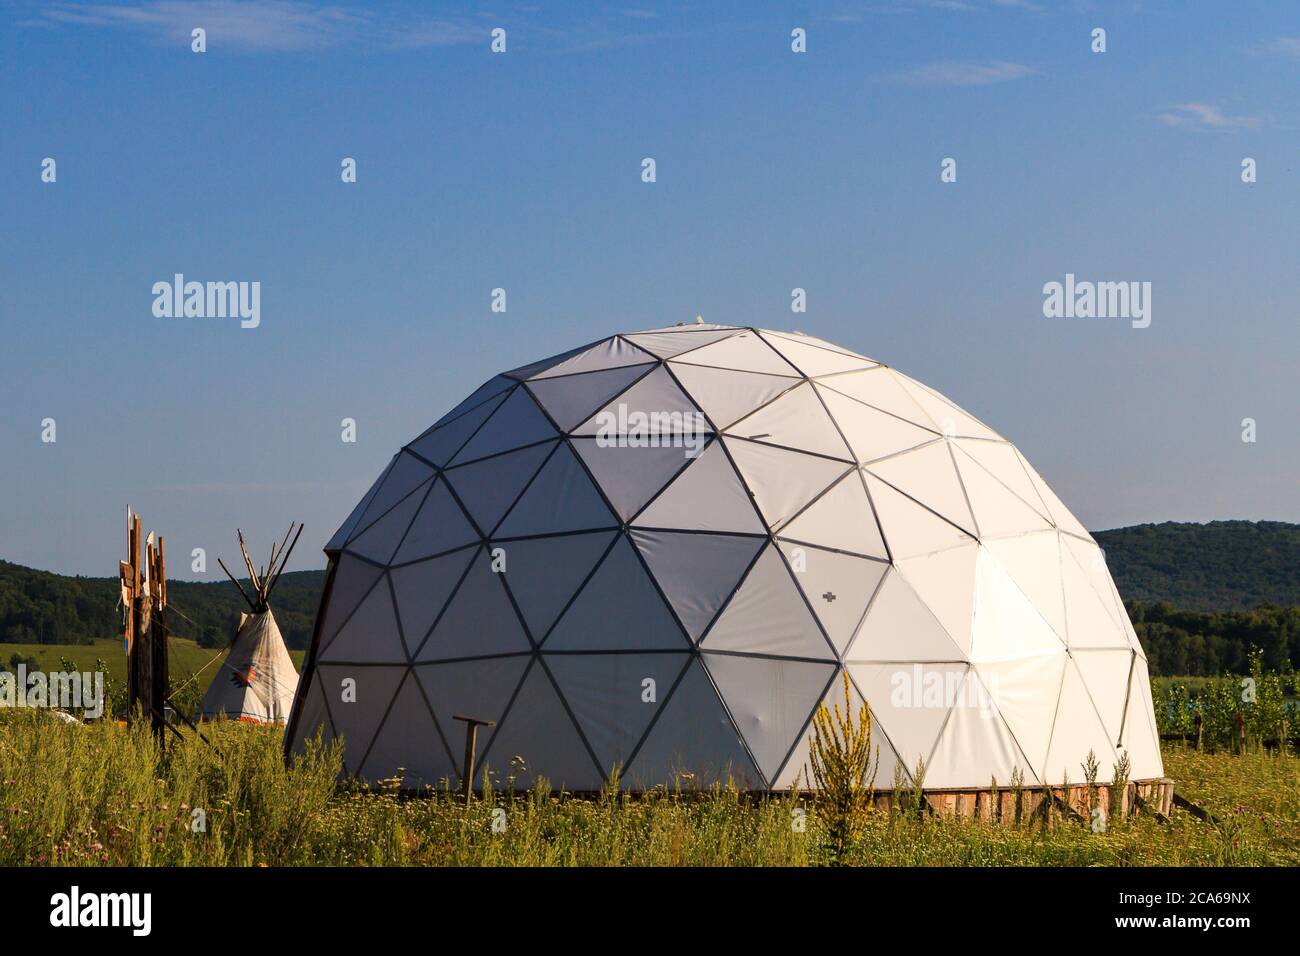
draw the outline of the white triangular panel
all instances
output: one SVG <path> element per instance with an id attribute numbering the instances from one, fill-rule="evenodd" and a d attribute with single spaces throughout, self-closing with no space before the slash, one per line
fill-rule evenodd
<path id="1" fill-rule="evenodd" d="M 866 495 L 861 475 L 853 470 L 780 529 L 781 538 L 887 560 L 888 555 L 870 503 Z"/>
<path id="2" fill-rule="evenodd" d="M 722 341 L 679 356 L 674 361 L 674 365 L 686 363 L 783 376 L 799 376 L 799 372 L 759 336 L 751 331 L 746 331 Z"/>
<path id="3" fill-rule="evenodd" d="M 875 462 L 866 469 L 869 473 L 883 480 L 973 536 L 977 534 L 977 529 L 951 453 L 945 441 L 938 441 L 894 457 Z"/>
<path id="4" fill-rule="evenodd" d="M 818 383 L 815 387 L 847 441 L 857 461 L 862 464 L 895 455 L 939 438 L 935 432 L 842 395 L 823 383 Z"/>
<path id="5" fill-rule="evenodd" d="M 743 438 L 805 451 L 824 456 L 852 460 L 852 455 L 810 382 L 792 389 L 728 428 L 728 433 Z"/>
<path id="6" fill-rule="evenodd" d="M 727 438 L 724 442 L 769 527 L 775 528 L 792 517 L 849 470 L 847 463 L 778 448 L 760 443 Z"/>

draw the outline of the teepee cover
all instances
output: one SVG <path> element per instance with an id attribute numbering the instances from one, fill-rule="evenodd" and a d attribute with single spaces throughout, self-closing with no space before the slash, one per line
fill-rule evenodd
<path id="1" fill-rule="evenodd" d="M 224 717 L 262 723 L 282 723 L 287 722 L 299 678 L 269 607 L 264 613 L 241 614 L 241 622 L 229 655 L 207 691 L 199 715 L 205 719 Z"/>

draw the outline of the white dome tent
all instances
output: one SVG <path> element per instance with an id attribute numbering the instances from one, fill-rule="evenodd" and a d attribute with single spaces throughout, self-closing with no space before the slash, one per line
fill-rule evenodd
<path id="1" fill-rule="evenodd" d="M 345 739 L 345 772 L 373 782 L 403 770 L 407 787 L 456 778 L 465 715 L 497 722 L 479 736 L 480 759 L 524 787 L 541 774 L 557 789 L 597 790 L 616 764 L 633 788 L 731 778 L 750 790 L 785 788 L 805 766 L 810 717 L 821 701 L 842 698 L 841 670 L 873 710 L 882 786 L 925 761 L 925 787 L 985 787 L 1021 771 L 1026 784 L 1078 781 L 1090 750 L 1107 781 L 1120 753 L 1129 754 L 1131 780 L 1163 776 L 1145 658 L 1095 542 L 1012 445 L 942 396 L 887 366 L 801 333 L 700 324 L 618 335 L 493 378 L 401 451 L 328 544 L 329 582 L 285 745 L 295 753 L 316 733 Z"/>

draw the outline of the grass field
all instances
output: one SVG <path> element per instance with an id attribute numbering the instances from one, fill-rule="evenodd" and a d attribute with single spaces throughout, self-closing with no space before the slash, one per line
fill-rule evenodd
<path id="1" fill-rule="evenodd" d="M 107 721 L 89 726 L 67 726 L 39 711 L 0 712 L 0 865 L 811 865 L 828 861 L 816 814 L 797 814 L 798 802 L 787 794 L 754 801 L 726 789 L 703 794 L 665 793 L 637 798 L 611 792 L 601 800 L 581 800 L 540 792 L 490 794 L 467 809 L 446 791 L 408 800 L 392 789 L 366 793 L 336 785 L 338 752 L 313 753 L 286 770 L 277 730 L 234 724 L 209 726 L 219 752 L 190 736 L 159 754 L 148 735 Z M 1150 817 L 1114 820 L 1104 834 L 1067 821 L 1013 826 L 874 813 L 846 862 L 870 865 L 1300 865 L 1300 761 L 1295 756 L 1204 754 L 1178 747 L 1166 752 L 1166 769 L 1182 793 L 1221 818 L 1215 827 L 1176 809 L 1167 824 Z"/>
<path id="2" fill-rule="evenodd" d="M 105 679 L 110 688 L 124 688 L 126 679 L 126 658 L 121 639 L 112 638 L 86 645 L 35 644 L 31 643 L 0 643 L 0 665 L 12 670 L 11 660 L 15 657 L 37 661 L 40 669 L 46 672 L 62 670 L 61 661 L 67 659 L 79 673 L 95 671 L 102 661 L 105 672 Z M 203 647 L 191 641 L 173 637 L 168 644 L 169 672 L 173 687 L 184 685 L 196 671 L 208 665 L 182 699 L 189 710 L 196 707 L 208 685 L 219 670 L 221 664 L 208 662 L 225 650 Z M 301 672 L 304 650 L 289 650 L 295 665 Z M 121 693 L 114 695 L 111 689 L 108 696 L 122 697 Z"/>

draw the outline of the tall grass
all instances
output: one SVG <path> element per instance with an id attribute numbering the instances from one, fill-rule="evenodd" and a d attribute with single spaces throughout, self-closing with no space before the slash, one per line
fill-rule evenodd
<path id="1" fill-rule="evenodd" d="M 0 865 L 295 865 L 798 866 L 830 863 L 823 823 L 791 794 L 754 798 L 726 786 L 701 792 L 663 790 L 633 797 L 611 785 L 594 801 L 553 795 L 543 786 L 523 792 L 491 790 L 467 806 L 445 786 L 416 799 L 401 794 L 397 780 L 370 792 L 335 784 L 341 761 L 337 748 L 314 748 L 287 769 L 281 757 L 279 731 L 234 723 L 205 727 L 217 750 L 189 735 L 160 750 L 146 729 L 129 729 L 107 721 L 88 726 L 64 725 L 43 711 L 0 711 Z M 1025 820 L 1019 825 L 945 819 L 908 813 L 871 813 L 841 862 L 864 865 L 1300 865 L 1300 759 L 1283 754 L 1211 755 L 1179 746 L 1165 752 L 1166 768 L 1186 794 L 1224 822 L 1213 828 L 1177 810 L 1167 826 L 1148 816 L 1113 821 L 1104 834 L 1064 820 L 1049 833 Z"/>

